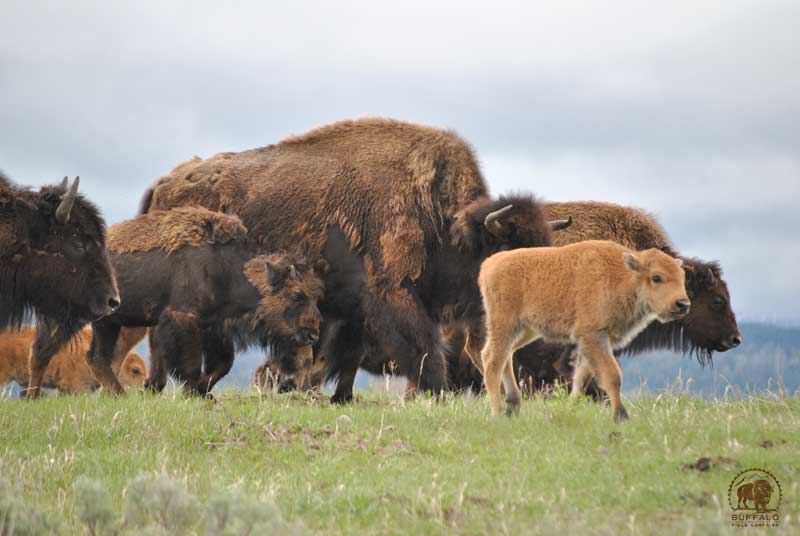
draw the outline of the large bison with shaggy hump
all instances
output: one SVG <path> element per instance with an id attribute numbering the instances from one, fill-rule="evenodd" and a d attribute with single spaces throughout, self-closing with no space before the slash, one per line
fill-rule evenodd
<path id="1" fill-rule="evenodd" d="M 70 186 L 66 177 L 60 186 L 46 186 L 36 192 L 13 185 L 5 176 L 0 175 L 0 328 L 19 327 L 30 313 L 36 313 L 38 327 L 31 355 L 28 395 L 33 398 L 38 397 L 44 373 L 53 355 L 85 325 L 93 319 L 110 313 L 119 306 L 120 301 L 113 272 L 105 247 L 105 224 L 96 207 L 78 194 L 78 177 Z"/>
<path id="2" fill-rule="evenodd" d="M 446 386 L 446 371 L 439 325 L 448 310 L 458 317 L 480 316 L 480 299 L 475 281 L 481 260 L 502 249 L 549 245 L 552 225 L 545 220 L 540 204 L 529 195 L 491 198 L 471 148 L 452 132 L 389 119 L 371 118 L 330 124 L 270 146 L 237 153 L 221 153 L 204 160 L 197 158 L 179 165 L 144 195 L 142 211 L 194 204 L 239 215 L 259 250 L 275 250 L 302 243 L 310 259 L 325 259 L 332 268 L 325 278 L 326 294 L 320 305 L 328 335 L 328 376 L 339 378 L 333 402 L 351 400 L 353 380 L 360 365 L 375 372 L 393 361 L 399 374 L 409 377 L 420 389 L 438 392 Z"/>
<path id="3" fill-rule="evenodd" d="M 741 338 L 735 315 L 731 307 L 729 291 L 718 263 L 680 256 L 675 250 L 665 231 L 653 216 L 639 209 L 610 203 L 588 201 L 584 202 L 546 202 L 544 208 L 549 218 L 574 216 L 574 224 L 568 229 L 554 235 L 553 245 L 561 246 L 588 240 L 610 240 L 636 250 L 656 248 L 682 260 L 686 276 L 687 291 L 693 305 L 688 315 L 677 321 L 665 324 L 654 322 L 618 353 L 632 355 L 654 350 L 670 350 L 695 356 L 702 365 L 711 360 L 714 352 L 724 352 L 739 345 Z M 516 375 L 524 386 L 531 390 L 551 385 L 557 380 L 568 384 L 572 376 L 572 346 L 537 342 L 517 350 L 514 359 Z M 450 357 L 451 369 L 458 367 L 458 372 L 451 374 L 454 389 L 480 389 L 481 375 L 476 367 L 472 367 L 456 352 Z M 467 330 L 477 335 L 467 338 L 467 352 L 472 355 L 480 352 L 482 325 Z M 450 336 L 457 338 L 457 333 Z"/>
<path id="4" fill-rule="evenodd" d="M 236 346 L 258 345 L 271 348 L 274 359 L 292 361 L 299 348 L 313 344 L 319 337 L 320 315 L 316 305 L 324 287 L 312 268 L 301 259 L 284 254 L 254 255 L 246 244 L 247 232 L 239 218 L 197 207 L 183 207 L 168 211 L 154 211 L 110 228 L 108 245 L 124 302 L 116 312 L 95 322 L 90 361 L 94 369 L 110 361 L 121 327 L 150 327 L 151 371 L 147 386 L 156 390 L 163 390 L 169 371 L 178 376 L 192 393 L 207 394 L 232 366 Z M 122 392 L 117 382 L 105 385 L 114 392 Z"/>

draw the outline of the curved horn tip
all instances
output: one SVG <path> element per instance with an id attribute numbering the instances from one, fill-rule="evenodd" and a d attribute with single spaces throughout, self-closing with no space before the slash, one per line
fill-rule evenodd
<path id="1" fill-rule="evenodd" d="M 490 224 L 513 209 L 515 205 L 511 204 L 504 207 L 494 211 L 488 214 L 484 220 L 484 224 L 488 226 Z"/>
<path id="2" fill-rule="evenodd" d="M 57 221 L 62 224 L 66 224 L 69 220 L 70 214 L 73 206 L 76 199 L 78 187 L 80 182 L 80 177 L 76 177 L 76 178 L 69 190 L 63 197 L 56 210 L 55 216 Z"/>
<path id="3" fill-rule="evenodd" d="M 64 176 L 60 186 L 60 189 L 66 191 L 69 184 L 68 181 L 68 177 L 66 176 Z"/>
<path id="4" fill-rule="evenodd" d="M 565 220 L 554 220 L 549 222 L 553 231 L 563 230 L 569 227 L 573 224 L 573 219 L 571 215 Z"/>

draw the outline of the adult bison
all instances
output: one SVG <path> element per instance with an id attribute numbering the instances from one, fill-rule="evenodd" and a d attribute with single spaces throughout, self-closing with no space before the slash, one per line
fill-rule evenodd
<path id="1" fill-rule="evenodd" d="M 324 320 L 323 338 L 330 341 L 328 377 L 339 379 L 333 402 L 343 402 L 352 399 L 352 384 L 359 366 L 376 371 L 394 361 L 398 373 L 413 379 L 420 389 L 438 392 L 446 386 L 446 371 L 439 325 L 448 309 L 458 318 L 480 315 L 480 299 L 475 281 L 481 261 L 501 249 L 550 245 L 550 231 L 564 223 L 546 221 L 539 203 L 529 195 L 491 198 L 471 148 L 452 132 L 389 119 L 371 118 L 334 123 L 266 147 L 237 153 L 222 153 L 204 160 L 196 158 L 178 166 L 144 195 L 142 211 L 194 204 L 235 213 L 242 219 L 258 249 L 275 250 L 302 243 L 310 259 L 325 258 L 332 268 L 325 281 L 326 295 L 320 306 Z"/>
<path id="2" fill-rule="evenodd" d="M 731 305 L 729 292 L 718 263 L 679 256 L 666 233 L 653 216 L 641 210 L 609 203 L 593 202 L 548 202 L 543 205 L 549 218 L 573 216 L 575 221 L 570 228 L 554 235 L 553 245 L 562 246 L 586 240 L 610 240 L 636 250 L 656 248 L 682 260 L 686 276 L 686 287 L 692 306 L 688 315 L 677 321 L 665 324 L 654 322 L 638 335 L 621 353 L 632 355 L 654 350 L 670 350 L 695 356 L 702 365 L 711 360 L 714 352 L 724 352 L 739 345 L 741 337 Z M 515 355 L 515 370 L 521 382 L 531 389 L 553 384 L 556 380 L 567 383 L 572 376 L 572 348 L 564 345 L 536 342 L 517 351 Z M 468 367 L 469 373 L 452 374 L 453 378 L 466 377 L 461 382 L 453 385 L 455 389 L 475 388 L 481 373 L 474 367 Z M 474 336 L 467 340 L 468 353 L 474 355 L 480 351 L 482 337 Z M 479 327 L 470 329 L 473 333 L 481 331 Z"/>
<path id="3" fill-rule="evenodd" d="M 70 187 L 66 176 L 61 186 L 45 186 L 37 192 L 13 185 L 6 177 L 0 175 L 0 328 L 18 327 L 32 311 L 36 314 L 38 325 L 31 356 L 28 395 L 35 398 L 39 395 L 43 375 L 53 355 L 86 324 L 94 319 L 111 313 L 119 306 L 120 300 L 114 276 L 105 247 L 105 224 L 96 207 L 77 193 L 79 184 L 77 177 Z"/>

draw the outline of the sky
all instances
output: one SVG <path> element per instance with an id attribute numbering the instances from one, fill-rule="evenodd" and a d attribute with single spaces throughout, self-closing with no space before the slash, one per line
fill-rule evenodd
<path id="1" fill-rule="evenodd" d="M 110 224 L 133 216 L 145 187 L 191 156 L 259 147 L 328 122 L 367 115 L 388 116 L 451 129 L 473 144 L 492 192 L 530 191 L 550 200 L 605 200 L 644 208 L 658 217 L 682 254 L 721 261 L 739 319 L 800 324 L 798 267 L 800 263 L 800 120 L 800 3 L 794 1 L 548 2 L 517 1 L 293 2 L 53 2 L 5 0 L 0 4 L 0 168 L 21 184 L 38 185 L 57 182 L 65 175 L 81 175 L 81 190 L 100 205 Z"/>

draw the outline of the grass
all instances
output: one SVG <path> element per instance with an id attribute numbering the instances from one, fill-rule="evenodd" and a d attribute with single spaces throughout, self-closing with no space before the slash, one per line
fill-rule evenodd
<path id="1" fill-rule="evenodd" d="M 98 509 L 108 532 L 138 533 L 146 525 L 151 533 L 247 533 L 247 528 L 214 531 L 219 519 L 247 516 L 245 509 L 276 523 L 273 532 L 342 534 L 453 533 L 473 534 L 578 532 L 605 534 L 632 533 L 739 533 L 731 527 L 727 491 L 731 480 L 739 470 L 757 466 L 771 471 L 782 484 L 781 532 L 798 532 L 800 464 L 800 399 L 753 399 L 713 403 L 675 394 L 633 399 L 627 403 L 632 421 L 614 426 L 608 407 L 565 397 L 526 400 L 519 418 L 489 418 L 486 399 L 455 396 L 439 403 L 423 398 L 408 402 L 389 395 L 366 394 L 354 405 L 338 407 L 308 395 L 263 395 L 249 390 L 219 394 L 216 403 L 172 395 L 155 396 L 139 393 L 116 399 L 102 396 L 52 397 L 34 402 L 0 399 L 0 479 L 5 479 L 5 493 L 0 485 L 0 531 L 2 535 L 2 495 L 47 524 L 66 534 L 102 532 L 86 510 Z M 684 468 L 702 457 L 722 457 L 706 471 Z"/>

